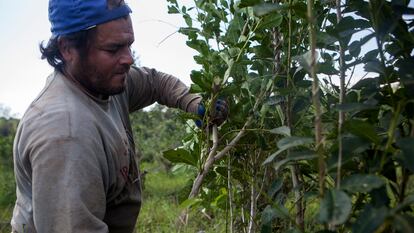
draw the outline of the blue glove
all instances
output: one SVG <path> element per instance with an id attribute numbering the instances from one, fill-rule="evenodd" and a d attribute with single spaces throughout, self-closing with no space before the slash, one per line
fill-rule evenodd
<path id="1" fill-rule="evenodd" d="M 210 123 L 213 124 L 220 126 L 227 118 L 228 116 L 228 106 L 226 102 L 226 101 L 220 99 L 216 101 L 215 106 L 215 111 L 213 116 L 210 116 Z M 203 104 L 201 102 L 198 106 L 197 113 L 201 118 L 203 118 L 205 114 L 206 110 Z M 200 129 L 203 125 L 202 120 L 196 120 L 195 123 Z"/>

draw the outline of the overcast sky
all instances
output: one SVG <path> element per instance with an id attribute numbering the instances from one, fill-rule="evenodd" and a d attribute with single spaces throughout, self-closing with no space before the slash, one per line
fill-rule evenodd
<path id="1" fill-rule="evenodd" d="M 0 24 L 0 44 L 1 48 L 0 57 L 0 104 L 11 108 L 11 112 L 20 117 L 45 84 L 46 78 L 53 70 L 45 61 L 40 59 L 40 54 L 38 46 L 41 41 L 47 41 L 50 36 L 50 25 L 47 11 L 48 1 L 44 0 L 40 1 L 24 0 L 14 1 L 0 0 L 0 13 L 1 17 Z M 167 0 L 126 0 L 133 12 L 132 17 L 135 34 L 135 42 L 132 47 L 139 57 L 140 65 L 151 67 L 176 76 L 188 85 L 191 83 L 189 75 L 192 69 L 198 68 L 192 58 L 197 53 L 185 45 L 186 37 L 177 32 L 160 44 L 168 35 L 177 31 L 179 26 L 183 26 L 184 22 L 179 14 L 175 15 L 167 15 Z M 191 0 L 179 2 L 192 4 Z"/>

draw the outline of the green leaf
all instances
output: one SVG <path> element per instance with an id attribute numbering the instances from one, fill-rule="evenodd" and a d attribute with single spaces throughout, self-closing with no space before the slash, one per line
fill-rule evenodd
<path id="1" fill-rule="evenodd" d="M 202 72 L 196 71 L 193 70 L 190 76 L 192 81 L 196 84 L 203 90 L 209 90 L 211 88 L 211 84 L 207 83 L 208 80 L 207 79 L 203 74 Z"/>
<path id="2" fill-rule="evenodd" d="M 379 176 L 368 174 L 355 174 L 348 177 L 347 177 L 343 180 L 341 188 L 348 191 L 349 192 L 354 193 L 359 192 L 363 193 L 367 193 L 374 189 L 378 188 L 386 184 L 385 183 Z"/>
<path id="3" fill-rule="evenodd" d="M 413 78 L 414 80 L 414 75 L 412 70 L 414 66 L 414 61 L 411 57 L 410 59 L 403 59 L 396 62 L 395 66 L 398 67 L 398 74 L 401 80 L 409 86 L 410 85 L 411 85 Z"/>
<path id="4" fill-rule="evenodd" d="M 401 161 L 403 166 L 408 169 L 412 172 L 414 172 L 414 138 L 412 137 L 408 138 L 401 138 L 396 141 L 396 145 L 401 149 L 401 153 L 398 155 L 398 159 Z"/>
<path id="5" fill-rule="evenodd" d="M 275 163 L 274 166 L 274 170 L 278 170 L 283 166 L 288 163 L 296 161 L 308 160 L 312 160 L 318 157 L 317 156 L 313 151 L 311 151 L 305 150 L 307 151 L 291 152 L 291 153 L 288 157 Z"/>
<path id="6" fill-rule="evenodd" d="M 379 74 L 385 74 L 385 72 L 381 64 L 378 60 L 375 60 L 367 62 L 365 66 L 364 67 L 365 71 L 370 72 L 378 73 Z"/>
<path id="7" fill-rule="evenodd" d="M 242 8 L 250 6 L 255 5 L 261 2 L 261 0 L 240 0 L 240 2 L 236 5 L 240 8 Z"/>
<path id="8" fill-rule="evenodd" d="M 281 127 L 276 128 L 269 131 L 270 133 L 277 134 L 289 137 L 291 136 L 291 131 L 289 127 L 285 126 L 281 126 Z"/>
<path id="9" fill-rule="evenodd" d="M 259 28 L 263 30 L 264 29 L 274 28 L 280 26 L 283 20 L 283 16 L 280 14 L 272 14 L 268 15 L 267 14 L 264 18 L 263 16 L 263 20 L 259 27 Z"/>
<path id="10" fill-rule="evenodd" d="M 253 6 L 253 10 L 254 14 L 258 17 L 262 17 L 263 16 L 271 13 L 277 11 L 288 9 L 288 6 L 284 4 L 272 3 L 262 3 Z"/>
<path id="11" fill-rule="evenodd" d="M 269 197 L 273 198 L 272 197 L 283 187 L 283 180 L 281 179 L 277 179 L 273 181 L 270 188 L 268 192 Z"/>
<path id="12" fill-rule="evenodd" d="M 177 5 L 177 1 L 175 0 L 166 0 L 169 2 L 175 5 Z"/>
<path id="13" fill-rule="evenodd" d="M 363 60 L 366 62 L 376 60 L 377 57 L 379 53 L 379 50 L 377 49 L 373 49 L 375 50 L 372 50 L 366 53 L 364 56 Z"/>
<path id="14" fill-rule="evenodd" d="M 410 194 L 412 195 L 409 195 L 405 198 L 403 202 L 397 205 L 392 211 L 393 215 L 394 214 L 398 212 L 401 211 L 405 208 L 414 204 L 414 194 Z"/>
<path id="15" fill-rule="evenodd" d="M 300 65 L 302 67 L 309 73 L 310 73 L 311 69 L 312 60 L 311 51 L 309 51 L 304 54 L 299 56 L 297 56 L 293 57 L 293 60 L 297 61 Z M 315 61 L 316 60 L 318 60 L 318 53 L 316 53 Z"/>
<path id="16" fill-rule="evenodd" d="M 180 209 L 185 209 L 190 208 L 190 207 L 200 203 L 202 202 L 202 200 L 198 198 L 189 198 L 182 202 L 179 206 Z"/>
<path id="17" fill-rule="evenodd" d="M 286 150 L 286 149 L 298 146 L 306 145 L 310 144 L 314 142 L 314 140 L 313 138 L 305 137 L 301 137 L 293 136 L 291 137 L 286 137 L 278 141 L 277 145 L 280 150 Z"/>
<path id="18" fill-rule="evenodd" d="M 325 32 L 318 32 L 317 39 L 317 44 L 322 46 L 318 46 L 320 47 L 324 47 L 329 45 L 333 45 L 338 39 Z"/>
<path id="19" fill-rule="evenodd" d="M 335 69 L 334 65 L 330 62 L 327 62 L 323 63 L 319 63 L 317 68 L 317 73 L 322 73 L 328 75 L 335 75 L 339 73 L 339 71 Z"/>
<path id="20" fill-rule="evenodd" d="M 388 214 L 388 209 L 384 206 L 380 208 L 373 208 L 372 206 L 368 205 L 367 205 L 359 216 L 356 221 L 353 225 L 352 228 L 352 232 L 355 233 L 374 233 L 384 222 Z"/>
<path id="21" fill-rule="evenodd" d="M 351 199 L 344 191 L 336 190 L 329 190 L 325 195 L 321 203 L 319 214 L 319 222 L 326 223 L 332 225 L 337 225 L 345 223 L 349 216 L 351 212 L 352 206 Z"/>
<path id="22" fill-rule="evenodd" d="M 364 110 L 372 109 L 376 109 L 378 107 L 372 104 L 356 103 L 342 103 L 344 104 L 339 104 L 335 106 L 335 110 L 339 111 L 348 112 L 358 112 Z"/>
<path id="23" fill-rule="evenodd" d="M 296 228 L 291 228 L 288 230 L 284 232 L 286 233 L 302 233 L 302 231 Z"/>
<path id="24" fill-rule="evenodd" d="M 350 120 L 345 122 L 344 126 L 346 130 L 357 136 L 367 139 L 376 144 L 379 145 L 381 140 L 380 139 L 377 133 L 374 128 L 374 126 L 364 121 L 360 120 Z"/>
<path id="25" fill-rule="evenodd" d="M 275 210 L 269 205 L 268 204 L 262 212 L 261 218 L 262 224 L 266 225 L 270 224 L 273 219 L 276 218 L 277 215 Z"/>
<path id="26" fill-rule="evenodd" d="M 190 152 L 184 149 L 180 148 L 175 148 L 177 149 L 168 150 L 163 152 L 163 156 L 170 161 L 174 163 L 183 163 L 188 164 L 193 166 L 197 166 L 197 161 L 192 155 Z"/>
<path id="27" fill-rule="evenodd" d="M 203 90 L 199 85 L 195 84 L 191 84 L 190 88 L 190 92 L 193 93 L 199 93 L 203 92 Z"/>
<path id="28" fill-rule="evenodd" d="M 168 6 L 168 14 L 175 14 L 180 13 L 177 7 L 173 6 Z"/>
<path id="29" fill-rule="evenodd" d="M 192 28 L 192 19 L 188 14 L 184 14 L 186 15 L 183 15 L 183 17 L 186 23 L 189 28 Z"/>
<path id="30" fill-rule="evenodd" d="M 361 51 L 361 46 L 359 41 L 356 41 L 352 42 L 349 46 L 349 53 L 354 57 L 358 57 Z"/>

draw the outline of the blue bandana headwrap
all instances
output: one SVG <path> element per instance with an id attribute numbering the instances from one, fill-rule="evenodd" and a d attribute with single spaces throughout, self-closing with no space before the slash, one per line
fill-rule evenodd
<path id="1" fill-rule="evenodd" d="M 131 13 L 131 9 L 125 4 L 109 10 L 107 6 L 107 0 L 49 0 L 49 20 L 51 23 L 51 31 L 53 36 L 57 36 L 64 35 L 88 29 L 100 24 L 126 16 Z"/>

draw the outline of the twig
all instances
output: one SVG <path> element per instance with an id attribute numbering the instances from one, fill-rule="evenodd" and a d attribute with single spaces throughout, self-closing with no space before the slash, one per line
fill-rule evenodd
<path id="1" fill-rule="evenodd" d="M 216 125 L 213 125 L 212 130 L 213 145 L 206 161 L 202 169 L 199 173 L 193 184 L 192 190 L 191 191 L 189 195 L 189 199 L 195 197 L 198 193 L 202 182 L 205 176 L 208 172 L 213 164 L 215 160 L 215 158 L 214 154 L 216 153 L 218 146 L 218 130 Z"/>
<path id="2" fill-rule="evenodd" d="M 232 159 L 228 158 L 228 178 L 227 176 L 228 182 L 228 192 L 229 202 L 230 220 L 230 233 L 233 233 L 233 205 L 232 200 L 233 202 L 232 193 L 231 175 L 231 160 Z"/>
<path id="3" fill-rule="evenodd" d="M 178 32 L 179 31 L 173 31 L 175 32 L 171 33 L 165 37 L 157 44 L 157 48 L 164 42 L 172 36 Z"/>
<path id="4" fill-rule="evenodd" d="M 307 8 L 307 12 L 309 24 L 309 29 L 311 52 L 311 58 L 310 75 L 313 81 L 312 84 L 312 97 L 313 103 L 315 110 L 315 118 L 314 122 L 315 130 L 315 135 L 316 151 L 318 155 L 319 182 L 319 193 L 321 197 L 324 195 L 325 173 L 325 161 L 322 149 L 323 148 L 322 141 L 322 130 L 321 111 L 319 95 L 320 94 L 319 81 L 316 74 L 316 40 L 315 23 L 315 19 L 313 14 L 314 0 L 308 0 Z"/>
<path id="5" fill-rule="evenodd" d="M 341 183 L 341 170 L 342 166 L 343 148 L 342 134 L 344 121 L 345 121 L 345 113 L 341 110 L 339 110 L 338 123 L 338 152 L 337 169 L 336 186 L 339 190 Z M 340 65 L 340 87 L 339 104 L 343 104 L 345 100 L 345 91 L 346 93 L 345 84 L 345 52 L 343 47 L 341 43 L 339 43 L 339 52 L 340 56 L 339 60 L 340 62 L 339 67 Z M 340 7 L 341 2 L 340 0 L 336 0 L 336 5 L 337 21 L 338 25 L 342 19 L 342 18 L 341 5 Z"/>

